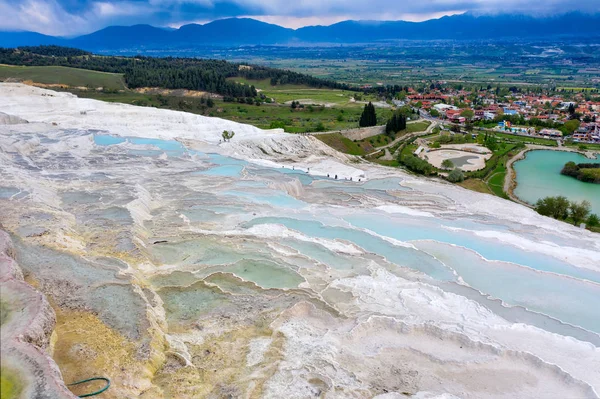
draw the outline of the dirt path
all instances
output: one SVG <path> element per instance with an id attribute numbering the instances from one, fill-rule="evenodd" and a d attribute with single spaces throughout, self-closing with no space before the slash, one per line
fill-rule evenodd
<path id="1" fill-rule="evenodd" d="M 394 140 L 390 143 L 386 145 L 377 148 L 377 150 L 372 152 L 373 153 L 366 154 L 367 157 L 373 155 L 382 150 L 386 150 L 390 148 L 403 141 L 407 140 L 411 138 L 430 134 L 433 129 L 437 126 L 438 123 L 432 122 L 425 131 L 409 133 Z M 395 156 L 395 153 L 390 155 Z"/>
<path id="2" fill-rule="evenodd" d="M 386 148 L 384 151 L 385 155 L 378 159 L 382 160 L 389 161 L 390 161 L 394 159 L 392 155 L 389 150 L 389 149 Z"/>

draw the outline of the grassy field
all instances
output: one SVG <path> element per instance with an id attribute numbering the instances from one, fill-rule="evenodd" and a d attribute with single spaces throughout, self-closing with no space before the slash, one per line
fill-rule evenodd
<path id="1" fill-rule="evenodd" d="M 472 178 L 474 179 L 469 179 L 465 180 L 462 182 L 456 183 L 459 185 L 470 190 L 482 193 L 491 194 L 493 194 L 489 187 L 486 184 L 483 180 L 479 179 L 476 179 Z"/>
<path id="2" fill-rule="evenodd" d="M 400 165 L 398 161 L 396 160 L 388 160 L 374 159 L 373 162 L 374 162 L 381 165 L 391 167 L 399 167 Z"/>
<path id="3" fill-rule="evenodd" d="M 214 116 L 249 124 L 262 128 L 283 127 L 286 132 L 294 133 L 341 130 L 357 128 L 362 111 L 361 107 L 333 107 L 311 106 L 293 109 L 285 105 L 266 104 L 259 106 L 216 101 L 216 106 L 210 111 L 209 116 Z M 391 109 L 377 109 L 378 124 L 384 124 L 391 115 Z"/>
<path id="4" fill-rule="evenodd" d="M 405 134 L 424 131 L 430 126 L 431 122 L 427 121 L 419 121 L 419 122 L 407 124 L 406 129 L 399 132 L 397 133 L 400 134 Z"/>
<path id="5" fill-rule="evenodd" d="M 107 93 L 99 91 L 85 91 L 69 90 L 81 97 L 92 98 L 110 102 L 114 102 L 184 111 L 208 116 L 217 117 L 243 123 L 250 124 L 265 129 L 281 127 L 287 132 L 294 133 L 340 130 L 357 128 L 362 108 L 358 107 L 346 107 L 342 108 L 309 106 L 292 110 L 290 106 L 270 104 L 264 104 L 259 106 L 214 100 L 215 105 L 210 108 L 203 104 L 201 98 L 191 97 L 164 96 L 153 94 L 144 94 L 128 91 L 116 93 Z M 377 109 L 378 122 L 383 124 L 391 114 L 390 109 Z"/>
<path id="6" fill-rule="evenodd" d="M 571 147 L 581 149 L 583 150 L 600 151 L 600 144 L 589 144 L 579 143 L 568 142 L 564 144 L 566 145 L 564 146 Z"/>
<path id="7" fill-rule="evenodd" d="M 5 80 L 10 78 L 21 80 L 30 80 L 37 83 L 52 85 L 56 84 L 77 87 L 87 87 L 94 88 L 101 87 L 113 90 L 120 90 L 125 88 L 124 82 L 121 74 L 116 74 L 93 71 L 81 69 L 56 66 L 45 66 L 35 67 L 14 66 L 0 65 L 0 80 Z"/>
<path id="8" fill-rule="evenodd" d="M 387 145 L 393 141 L 392 137 L 388 136 L 384 134 L 380 134 L 375 136 L 356 141 L 360 146 L 364 148 L 367 153 L 374 151 L 379 147 Z"/>
<path id="9" fill-rule="evenodd" d="M 494 132 L 495 136 L 500 139 L 504 141 L 517 142 L 536 144 L 554 147 L 558 146 L 556 140 L 548 139 L 533 137 L 522 136 L 509 134 L 504 133 Z"/>
<path id="10" fill-rule="evenodd" d="M 314 136 L 320 140 L 331 147 L 341 152 L 353 155 L 364 155 L 367 151 L 357 143 L 345 137 L 339 133 L 332 133 L 328 134 L 322 134 Z"/>
<path id="11" fill-rule="evenodd" d="M 356 96 L 360 95 L 363 101 L 376 101 L 376 98 L 372 96 L 366 96 L 361 93 L 341 90 L 312 88 L 304 85 L 293 85 L 289 84 L 270 86 L 270 79 L 260 80 L 249 80 L 241 78 L 229 78 L 229 80 L 248 85 L 253 85 L 266 96 L 274 99 L 277 103 L 282 104 L 293 101 L 300 101 L 307 104 L 325 104 L 330 106 L 345 107 L 363 107 L 364 104 L 349 101 Z"/>
<path id="12" fill-rule="evenodd" d="M 316 136 L 327 144 L 339 151 L 342 152 L 354 155 L 362 155 L 369 154 L 375 151 L 380 147 L 390 144 L 394 139 L 394 138 L 385 134 L 380 134 L 360 140 L 351 141 L 338 133 L 331 133 L 333 134 L 321 135 Z M 408 124 L 406 129 L 396 133 L 395 137 L 401 137 L 408 133 L 424 131 L 431 124 L 427 120 L 414 123 Z M 389 150 L 393 153 L 402 144 L 399 143 Z M 394 161 L 396 165 L 398 163 Z"/>
<path id="13" fill-rule="evenodd" d="M 491 190 L 494 194 L 500 197 L 506 198 L 507 196 L 504 190 L 504 183 L 506 175 L 506 169 L 503 163 L 501 166 L 497 167 L 493 175 L 488 179 L 487 184 Z"/>

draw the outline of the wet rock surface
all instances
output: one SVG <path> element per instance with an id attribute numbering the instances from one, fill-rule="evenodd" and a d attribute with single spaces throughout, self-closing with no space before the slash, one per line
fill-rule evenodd
<path id="1" fill-rule="evenodd" d="M 24 282 L 22 272 L 13 258 L 15 252 L 8 234 L 0 229 L 0 294 L 1 316 L 0 320 L 1 372 L 3 391 L 6 386 L 9 396 L 25 398 L 75 398 L 63 383 L 61 374 L 56 364 L 49 355 L 50 338 L 56 322 L 54 312 L 43 295 L 28 284 Z"/>

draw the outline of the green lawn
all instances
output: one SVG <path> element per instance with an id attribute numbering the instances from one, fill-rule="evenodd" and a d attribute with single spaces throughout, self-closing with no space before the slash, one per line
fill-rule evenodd
<path id="1" fill-rule="evenodd" d="M 504 182 L 506 175 L 506 169 L 503 164 L 499 165 L 489 179 L 487 183 L 489 187 L 495 195 L 505 198 L 508 197 L 504 191 Z"/>
<path id="2" fill-rule="evenodd" d="M 5 80 L 10 78 L 21 80 L 30 80 L 36 83 L 47 84 L 60 84 L 75 87 L 89 87 L 94 88 L 101 87 L 113 90 L 118 90 L 126 88 L 121 74 L 117 74 L 93 71 L 82 69 L 72 68 L 57 66 L 33 66 L 29 67 L 0 65 L 0 80 Z"/>
<path id="3" fill-rule="evenodd" d="M 522 136 L 509 134 L 504 133 L 494 132 L 495 136 L 499 138 L 506 141 L 519 142 L 536 144 L 549 146 L 553 147 L 557 146 L 556 140 L 548 139 L 533 137 Z"/>
<path id="4" fill-rule="evenodd" d="M 426 121 L 418 121 L 420 122 L 413 123 L 409 123 L 406 125 L 406 129 L 399 132 L 397 133 L 400 134 L 404 134 L 418 132 L 424 131 L 428 128 L 431 123 L 432 122 Z"/>

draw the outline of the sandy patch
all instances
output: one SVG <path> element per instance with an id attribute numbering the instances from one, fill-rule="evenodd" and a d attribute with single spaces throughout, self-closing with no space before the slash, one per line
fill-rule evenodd
<path id="1" fill-rule="evenodd" d="M 144 87 L 140 88 L 134 89 L 135 92 L 143 94 L 158 94 L 167 96 L 188 97 L 203 97 L 220 98 L 223 96 L 213 94 L 205 91 L 200 91 L 181 89 L 168 89 L 148 87 Z"/>
<path id="2" fill-rule="evenodd" d="M 308 98 L 310 99 L 303 99 L 291 100 L 284 103 L 284 104 L 289 105 L 291 105 L 292 101 L 296 101 L 296 102 L 306 106 L 310 105 L 319 106 L 323 106 L 328 108 L 337 106 L 340 104 L 336 103 L 318 101 Z"/>
<path id="3" fill-rule="evenodd" d="M 480 153 L 473 151 L 465 151 L 452 148 L 444 148 L 437 150 L 429 150 L 429 152 L 422 152 L 419 156 L 423 159 L 427 160 L 429 163 L 438 168 L 442 168 L 442 164 L 444 160 L 448 159 L 453 162 L 454 165 L 464 171 L 475 171 L 485 167 L 485 162 L 492 156 L 491 152 L 484 153 Z"/>

